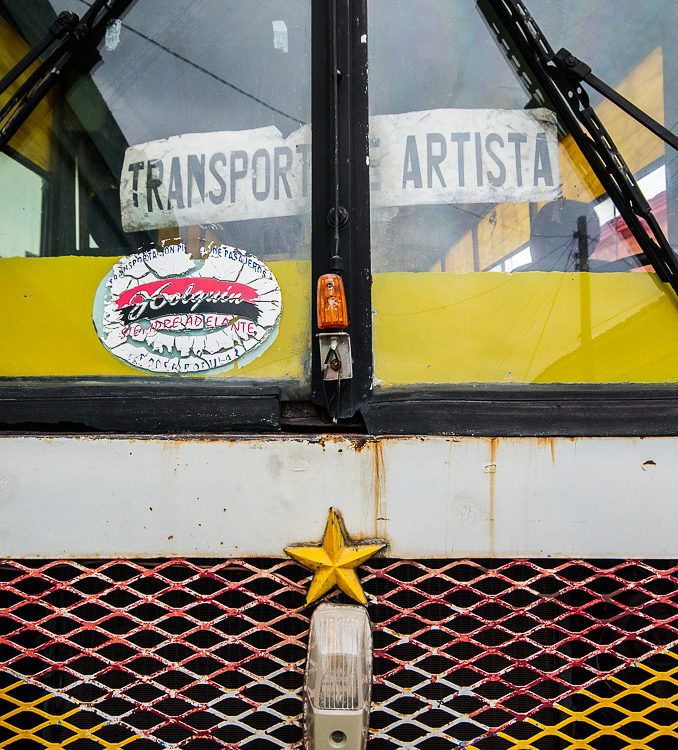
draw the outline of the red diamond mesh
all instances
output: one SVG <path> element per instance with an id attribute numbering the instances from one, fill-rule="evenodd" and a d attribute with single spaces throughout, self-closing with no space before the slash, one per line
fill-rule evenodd
<path id="1" fill-rule="evenodd" d="M 373 560 L 361 573 L 375 630 L 375 653 L 371 748 L 473 747 L 490 750 L 518 747 L 544 749 L 639 747 L 664 750 L 662 728 L 678 721 L 678 710 L 669 704 L 678 693 L 678 662 L 659 663 L 678 644 L 678 569 L 674 561 L 565 561 L 561 560 L 407 561 Z M 56 744 L 75 750 L 105 747 L 249 748 L 255 750 L 299 746 L 302 684 L 309 613 L 302 608 L 309 574 L 289 560 L 251 560 L 216 561 L 5 562 L 1 566 L 0 673 L 0 747 L 43 747 Z M 638 684 L 633 671 L 642 668 L 656 676 L 642 690 L 613 687 Z M 611 690 L 628 702 L 611 705 L 605 696 Z M 586 721 L 562 722 L 575 712 L 586 713 Z M 651 701 L 655 699 L 669 712 L 662 720 Z M 554 734 L 538 728 L 557 726 Z"/>

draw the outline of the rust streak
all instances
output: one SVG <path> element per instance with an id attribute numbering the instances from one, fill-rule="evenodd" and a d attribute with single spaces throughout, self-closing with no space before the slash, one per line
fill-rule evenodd
<path id="1" fill-rule="evenodd" d="M 497 438 L 490 439 L 490 464 L 494 469 L 489 474 L 489 543 L 491 556 L 495 551 L 495 544 L 496 540 L 495 529 L 495 487 L 496 465 L 496 460 Z"/>
<path id="2" fill-rule="evenodd" d="M 386 517 L 385 484 L 385 468 L 383 456 L 383 444 L 379 439 L 373 442 L 374 452 L 374 491 L 375 495 L 374 510 L 375 518 L 374 529 L 375 537 L 380 537 L 380 527 Z"/>
<path id="3" fill-rule="evenodd" d="M 552 462 L 555 466 L 555 438 L 536 438 L 538 447 L 541 449 L 549 448 L 551 454 Z"/>

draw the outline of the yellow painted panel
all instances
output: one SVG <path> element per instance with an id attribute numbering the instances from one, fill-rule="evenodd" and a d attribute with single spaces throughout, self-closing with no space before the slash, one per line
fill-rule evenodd
<path id="1" fill-rule="evenodd" d="M 9 145 L 38 166 L 45 170 L 49 170 L 49 161 L 50 151 L 49 147 L 52 110 L 52 98 L 49 94 L 44 100 L 39 103 L 35 110 L 12 138 Z M 29 46 L 9 25 L 4 19 L 0 18 L 0 77 L 4 76 L 29 50 Z M 8 91 L 4 97 L 0 98 L 0 104 L 4 104 L 15 92 L 18 87 L 28 77 L 25 73 Z"/>
<path id="2" fill-rule="evenodd" d="M 466 383 L 669 382 L 678 381 L 678 300 L 671 289 L 658 281 L 654 274 L 595 274 L 526 272 L 513 274 L 493 273 L 447 274 L 425 273 L 375 273 L 373 287 L 375 376 L 382 385 Z"/>
<path id="3" fill-rule="evenodd" d="M 61 258 L 18 258 L 0 259 L 0 316 L 3 332 L 0 354 L 0 376 L 56 376 L 119 375 L 138 376 L 146 374 L 123 363 L 110 354 L 99 340 L 92 321 L 92 309 L 95 292 L 101 280 L 116 262 L 117 258 Z M 210 377 L 243 377 L 300 380 L 308 376 L 310 352 L 310 261 L 281 261 L 268 264 L 278 280 L 283 293 L 283 310 L 277 339 L 260 357 L 241 369 L 236 368 Z"/>

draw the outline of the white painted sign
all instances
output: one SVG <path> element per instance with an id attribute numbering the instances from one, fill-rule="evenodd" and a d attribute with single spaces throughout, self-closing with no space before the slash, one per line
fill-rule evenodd
<path id="1" fill-rule="evenodd" d="M 370 125 L 371 204 L 376 207 L 466 203 L 535 202 L 551 200 L 561 195 L 558 159 L 558 145 L 555 113 L 543 108 L 530 110 L 442 109 L 371 117 Z"/>
<path id="2" fill-rule="evenodd" d="M 546 109 L 522 110 L 440 109 L 371 117 L 370 126 L 371 203 L 375 207 L 465 203 L 534 202 L 551 200 L 561 195 L 555 114 Z M 284 139 L 275 127 L 238 131 L 188 134 L 136 145 L 126 150 L 120 186 L 123 228 L 128 231 L 297 215 L 310 211 L 311 129 L 306 124 Z"/>
<path id="3" fill-rule="evenodd" d="M 126 149 L 120 185 L 120 193 L 123 229 L 130 231 L 302 214 L 310 209 L 310 181 L 311 139 L 310 126 L 303 126 L 285 139 L 275 127 L 238 131 L 188 134 L 136 145 Z"/>
<path id="4" fill-rule="evenodd" d="M 275 338 L 282 307 L 281 290 L 270 269 L 255 257 L 235 248 L 224 245 L 210 248 L 204 261 L 194 260 L 181 243 L 122 258 L 100 284 L 95 300 L 93 316 L 98 336 L 113 355 L 135 367 L 151 372 L 190 374 L 228 369 L 235 360 L 248 355 L 247 360 L 260 355 Z"/>

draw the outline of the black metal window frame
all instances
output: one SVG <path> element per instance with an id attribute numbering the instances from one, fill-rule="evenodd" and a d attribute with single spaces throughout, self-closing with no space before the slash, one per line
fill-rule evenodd
<path id="1" fill-rule="evenodd" d="M 312 404 L 282 403 L 275 384 L 246 386 L 203 381 L 162 378 L 0 378 L 0 427 L 9 431 L 172 433 L 253 431 L 258 432 L 345 430 L 384 434 L 442 434 L 490 436 L 640 436 L 676 434 L 678 419 L 678 384 L 587 384 L 521 385 L 463 384 L 431 389 L 413 387 L 373 392 L 369 185 L 367 0 L 330 0 L 312 3 L 312 40 L 311 44 L 313 173 L 312 178 L 312 299 L 318 277 L 330 270 L 334 231 L 329 218 L 338 182 L 340 204 L 347 212 L 348 221 L 340 230 L 340 244 L 349 311 L 349 325 L 353 354 L 353 379 L 343 383 L 338 423 L 334 426 L 325 415 L 314 304 L 312 331 Z M 678 210 L 669 210 L 669 221 L 676 221 Z M 678 175 L 669 175 L 669 184 L 678 185 Z M 336 43 L 336 74 L 332 44 Z M 339 153 L 335 162 L 335 135 Z M 336 101 L 333 86 L 337 74 Z"/>

